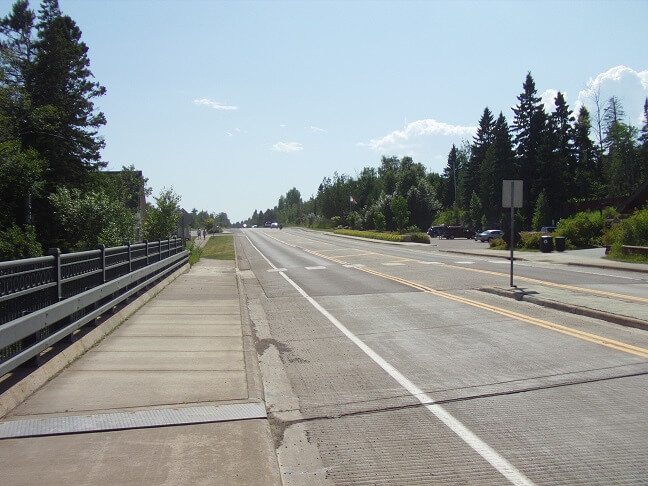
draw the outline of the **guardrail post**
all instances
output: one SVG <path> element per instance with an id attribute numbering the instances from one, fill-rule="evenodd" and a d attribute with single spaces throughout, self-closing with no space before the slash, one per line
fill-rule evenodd
<path id="1" fill-rule="evenodd" d="M 169 238 L 167 238 L 167 256 L 168 258 L 171 254 L 171 239 Z"/>
<path id="2" fill-rule="evenodd" d="M 106 248 L 104 244 L 99 244 L 98 247 L 100 249 L 101 253 L 101 260 L 102 278 L 102 282 L 106 284 L 106 259 L 105 250 Z"/>
<path id="3" fill-rule="evenodd" d="M 130 241 L 126 241 L 128 242 L 124 242 L 124 246 L 125 244 L 128 248 L 128 273 L 131 273 L 132 271 L 132 254 L 131 245 Z"/>
<path id="4" fill-rule="evenodd" d="M 61 262 L 61 250 L 58 248 L 50 248 L 46 254 L 49 255 L 54 256 L 55 260 L 54 262 L 55 266 L 55 275 L 57 287 L 57 300 L 60 301 L 62 300 Z"/>
<path id="5" fill-rule="evenodd" d="M 148 267 L 149 263 L 149 244 L 148 240 L 144 240 L 145 246 L 146 264 Z"/>
<path id="6" fill-rule="evenodd" d="M 160 238 L 158 241 L 158 261 L 161 261 L 162 259 L 162 242 Z"/>

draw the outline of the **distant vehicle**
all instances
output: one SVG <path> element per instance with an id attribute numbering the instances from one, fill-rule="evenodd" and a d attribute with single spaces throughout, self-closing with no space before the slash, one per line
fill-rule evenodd
<path id="1" fill-rule="evenodd" d="M 427 234 L 431 237 L 433 238 L 441 236 L 445 227 L 446 226 L 442 225 L 440 226 L 432 226 L 427 230 Z"/>
<path id="2" fill-rule="evenodd" d="M 273 228 L 279 228 L 279 224 L 276 222 L 272 222 L 270 227 Z"/>
<path id="3" fill-rule="evenodd" d="M 543 233 L 551 233 L 555 232 L 556 228 L 556 226 L 545 226 L 541 228 L 540 232 Z"/>
<path id="4" fill-rule="evenodd" d="M 272 222 L 268 221 L 266 221 L 264 227 L 269 228 L 271 228 L 272 224 Z"/>
<path id="5" fill-rule="evenodd" d="M 255 224 L 254 226 L 253 224 L 251 228 L 255 228 L 259 227 Z"/>
<path id="6" fill-rule="evenodd" d="M 446 239 L 463 238 L 472 239 L 474 236 L 474 232 L 464 227 L 460 226 L 445 226 L 441 235 L 441 237 Z"/>
<path id="7" fill-rule="evenodd" d="M 498 238 L 502 238 L 504 236 L 504 232 L 501 230 L 487 230 L 482 232 L 475 235 L 474 237 L 475 241 L 482 242 L 489 242 L 494 239 Z"/>

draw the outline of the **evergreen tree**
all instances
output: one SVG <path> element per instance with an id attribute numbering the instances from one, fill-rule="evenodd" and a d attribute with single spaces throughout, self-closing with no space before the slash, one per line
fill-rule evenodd
<path id="1" fill-rule="evenodd" d="M 574 141 L 574 129 L 573 124 L 575 120 L 573 113 L 569 108 L 562 93 L 558 91 L 555 101 L 555 110 L 551 115 L 551 124 L 555 132 L 557 143 L 557 155 L 561 179 L 565 189 L 570 196 L 574 196 L 576 192 L 575 183 L 576 163 Z"/>
<path id="2" fill-rule="evenodd" d="M 470 156 L 462 170 L 459 182 L 459 200 L 462 206 L 467 207 L 473 192 L 480 193 L 480 188 L 481 166 L 486 157 L 486 153 L 493 140 L 494 117 L 492 113 L 488 107 L 486 107 L 479 121 L 478 129 L 471 146 Z"/>
<path id="3" fill-rule="evenodd" d="M 638 155 L 641 173 L 640 181 L 648 181 L 648 96 L 645 100 L 643 108 L 643 115 L 644 121 L 639 138 L 639 142 Z"/>
<path id="4" fill-rule="evenodd" d="M 583 199 L 588 200 L 593 197 L 602 196 L 601 184 L 597 183 L 600 179 L 600 173 L 597 169 L 597 163 L 596 148 L 589 135 L 592 127 L 589 112 L 585 106 L 582 106 L 579 111 L 578 117 L 574 126 L 574 136 L 575 166 L 573 183 L 574 187 L 574 197 L 578 199 Z"/>
<path id="5" fill-rule="evenodd" d="M 480 172 L 481 179 L 479 197 L 489 225 L 498 226 L 501 215 L 501 199 L 502 181 L 519 178 L 514 173 L 515 156 L 508 124 L 502 112 L 493 126 L 493 140 L 486 153 Z"/>
<path id="6" fill-rule="evenodd" d="M 456 203 L 456 196 L 458 164 L 457 147 L 453 144 L 451 149 L 448 155 L 447 164 L 443 172 L 442 200 L 441 201 L 444 207 L 449 207 Z"/>
<path id="7" fill-rule="evenodd" d="M 522 210 L 522 218 L 529 221 L 533 210 L 533 205 L 539 194 L 545 187 L 545 182 L 553 175 L 544 170 L 542 156 L 547 154 L 547 116 L 537 92 L 533 78 L 529 71 L 523 86 L 523 91 L 518 97 L 519 104 L 513 108 L 514 118 L 512 130 L 515 134 L 514 142 L 516 146 L 517 160 L 516 171 L 522 180 L 525 180 L 524 189 L 524 206 Z"/>
<path id="8" fill-rule="evenodd" d="M 106 165 L 100 159 L 100 150 L 104 145 L 102 138 L 98 136 L 98 129 L 106 123 L 103 113 L 95 113 L 93 99 L 106 93 L 105 88 L 91 80 L 93 76 L 89 68 L 88 48 L 81 40 L 81 31 L 71 17 L 62 15 L 57 0 L 43 0 L 38 19 L 38 40 L 34 43 L 35 59 L 29 75 L 30 92 L 33 109 L 30 130 L 23 135 L 24 146 L 36 148 L 48 164 L 48 184 L 53 185 L 71 185 L 79 187 L 86 183 L 88 173 Z"/>

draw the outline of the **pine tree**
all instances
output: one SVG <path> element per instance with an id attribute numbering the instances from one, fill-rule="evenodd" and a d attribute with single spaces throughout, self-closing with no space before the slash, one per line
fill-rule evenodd
<path id="1" fill-rule="evenodd" d="M 504 116 L 501 112 L 493 128 L 493 140 L 486 153 L 486 157 L 482 164 L 481 171 L 480 200 L 488 221 L 494 223 L 499 222 L 500 216 L 502 181 L 509 179 L 519 179 L 518 175 L 514 173 L 515 157 L 509 128 Z"/>
<path id="2" fill-rule="evenodd" d="M 551 115 L 551 124 L 554 130 L 557 139 L 558 161 L 561 178 L 564 182 L 568 194 L 572 195 L 576 192 L 573 181 L 575 180 L 576 164 L 574 142 L 574 131 L 573 124 L 575 120 L 573 116 L 573 112 L 570 110 L 562 93 L 558 91 L 555 101 L 555 110 Z"/>
<path id="3" fill-rule="evenodd" d="M 641 169 L 641 181 L 648 181 L 648 96 L 645 100 L 643 108 L 643 115 L 644 121 L 639 138 L 639 144 L 638 153 Z"/>
<path id="4" fill-rule="evenodd" d="M 448 155 L 447 164 L 443 171 L 443 175 L 442 198 L 441 202 L 444 207 L 449 207 L 456 203 L 457 174 L 458 170 L 458 158 L 456 145 L 455 147 L 454 143 Z"/>
<path id="5" fill-rule="evenodd" d="M 575 191 L 574 198 L 588 200 L 594 197 L 603 196 L 598 183 L 600 179 L 600 171 L 597 170 L 597 161 L 596 148 L 589 135 L 592 126 L 589 112 L 585 106 L 581 106 L 578 116 L 574 126 L 574 141 L 575 159 L 574 184 Z"/>
<path id="6" fill-rule="evenodd" d="M 543 168 L 548 161 L 543 162 L 542 158 L 547 155 L 547 116 L 537 92 L 533 78 L 529 72 L 523 85 L 523 93 L 518 96 L 519 104 L 513 109 L 514 119 L 512 130 L 515 134 L 514 141 L 516 145 L 517 161 L 517 171 L 525 181 L 524 188 L 524 206 L 522 211 L 524 220 L 530 221 L 534 203 L 540 193 L 545 187 L 546 180 L 552 176 Z"/>
<path id="7" fill-rule="evenodd" d="M 62 15 L 57 0 L 44 0 L 38 18 L 38 40 L 34 43 L 35 59 L 30 74 L 30 91 L 33 108 L 31 130 L 23 139 L 24 145 L 36 148 L 49 164 L 48 184 L 53 185 L 66 185 L 81 186 L 86 182 L 88 173 L 106 165 L 100 159 L 100 150 L 104 145 L 103 139 L 98 136 L 98 129 L 107 122 L 102 112 L 95 112 L 93 99 L 104 94 L 106 89 L 98 83 L 91 81 L 93 76 L 89 68 L 88 48 L 81 40 L 81 31 L 71 17 Z"/>
<path id="8" fill-rule="evenodd" d="M 462 170 L 459 183 L 459 201 L 464 208 L 468 206 L 473 192 L 480 193 L 480 186 L 481 166 L 486 157 L 486 153 L 493 140 L 494 117 L 492 113 L 488 107 L 486 107 L 479 121 L 477 132 L 471 145 L 470 156 Z"/>

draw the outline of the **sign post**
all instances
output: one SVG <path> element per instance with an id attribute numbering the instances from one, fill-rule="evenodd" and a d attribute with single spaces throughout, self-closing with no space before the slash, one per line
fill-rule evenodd
<path id="1" fill-rule="evenodd" d="M 513 273 L 514 251 L 515 242 L 514 221 L 514 209 L 523 207 L 523 180 L 503 180 L 502 189 L 502 205 L 505 209 L 510 207 L 511 230 L 510 237 L 510 287 L 514 287 L 513 280 Z"/>

